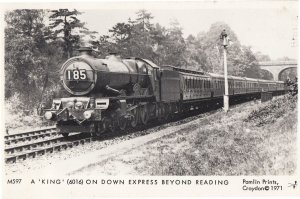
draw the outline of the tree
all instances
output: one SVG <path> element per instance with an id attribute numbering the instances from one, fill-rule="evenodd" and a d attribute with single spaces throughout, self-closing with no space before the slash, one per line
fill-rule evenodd
<path id="1" fill-rule="evenodd" d="M 114 25 L 109 31 L 110 35 L 102 35 L 97 42 L 93 42 L 93 46 L 101 50 L 101 54 L 111 51 L 119 53 L 123 57 L 140 57 L 152 60 L 153 61 L 158 64 L 167 64 L 179 66 L 186 65 L 184 54 L 186 46 L 184 38 L 183 39 L 182 29 L 177 21 L 172 22 L 170 28 L 165 28 L 158 24 L 153 25 L 152 21 L 153 17 L 151 13 L 145 10 L 139 10 L 134 21 L 129 18 L 127 22 L 120 22 Z"/>
<path id="2" fill-rule="evenodd" d="M 186 66 L 186 62 L 183 56 L 186 49 L 186 46 L 185 41 L 183 37 L 182 28 L 176 19 L 170 22 L 170 28 L 167 29 L 167 33 L 165 39 L 163 43 L 165 50 L 165 57 L 163 61 L 167 64 L 174 65 L 179 67 Z"/>
<path id="3" fill-rule="evenodd" d="M 151 37 L 151 36 L 154 26 L 151 22 L 153 18 L 152 14 L 146 10 L 142 9 L 143 10 L 139 10 L 136 14 L 137 16 L 134 21 L 130 21 L 128 22 L 132 24 L 132 37 L 130 41 L 131 49 L 132 56 L 136 56 L 141 57 L 152 60 L 156 56 L 153 52 L 153 48 L 154 44 L 155 43 Z"/>
<path id="4" fill-rule="evenodd" d="M 230 39 L 230 44 L 227 48 L 227 52 L 228 72 L 231 75 L 259 78 L 260 77 L 260 73 L 257 60 L 255 56 L 250 47 L 242 46 L 233 30 L 228 25 L 223 22 L 217 22 L 212 24 L 208 32 L 200 34 L 197 39 L 199 42 L 199 46 L 203 53 L 205 53 L 205 59 L 201 58 L 202 65 L 206 65 L 208 67 L 204 67 L 207 71 L 217 73 L 223 73 L 223 50 L 222 41 L 220 40 L 220 36 L 221 32 L 225 29 L 228 35 L 229 41 Z"/>
<path id="5" fill-rule="evenodd" d="M 258 61 L 255 56 L 251 49 L 251 47 L 247 46 L 242 46 L 243 55 L 242 60 L 242 65 L 241 67 L 243 71 L 243 75 L 247 77 L 254 78 L 259 78 L 261 77 L 260 68 L 258 65 Z"/>
<path id="6" fill-rule="evenodd" d="M 114 38 L 116 42 L 122 42 L 130 39 L 131 37 L 132 30 L 132 26 L 130 24 L 126 23 L 118 23 L 110 30 L 108 31 L 112 33 L 112 37 Z"/>
<path id="7" fill-rule="evenodd" d="M 118 23 L 112 27 L 109 31 L 111 35 L 105 35 L 101 36 L 99 41 L 94 43 L 97 47 L 102 48 L 100 45 L 104 42 L 106 47 L 105 51 L 109 50 L 115 52 L 119 53 L 122 57 L 133 57 L 131 56 L 141 57 L 153 60 L 155 56 L 153 49 L 154 45 L 154 40 L 150 37 L 153 30 L 153 25 L 150 21 L 153 17 L 145 10 L 141 10 L 136 13 L 137 15 L 136 21 L 129 18 L 127 22 Z"/>
<path id="8" fill-rule="evenodd" d="M 151 31 L 153 27 L 153 24 L 149 21 L 154 18 L 151 13 L 144 9 L 139 10 L 136 14 L 137 14 L 136 23 L 136 27 L 138 27 L 142 32 Z"/>
<path id="9" fill-rule="evenodd" d="M 111 38 L 107 35 L 101 35 L 98 40 L 92 41 L 90 42 L 91 44 L 96 50 L 94 53 L 96 54 L 96 57 L 103 57 L 113 51 L 115 52 L 115 49 L 112 49 L 112 43 L 108 40 Z"/>
<path id="10" fill-rule="evenodd" d="M 208 62 L 209 57 L 207 57 L 204 50 L 199 41 L 195 36 L 191 35 L 189 35 L 186 40 L 186 49 L 184 54 L 184 58 L 186 62 L 187 66 L 194 70 L 201 71 L 209 71 L 208 68 Z"/>
<path id="11" fill-rule="evenodd" d="M 241 45 L 237 38 L 236 34 L 233 31 L 226 23 L 222 22 L 217 22 L 212 24 L 208 32 L 199 39 L 205 51 L 208 58 L 208 63 L 210 66 L 210 71 L 218 73 L 223 73 L 223 50 L 222 41 L 220 40 L 220 36 L 221 32 L 225 29 L 231 42 L 231 44 L 227 49 L 228 72 L 232 75 L 240 75 L 243 73 L 240 69 L 241 64 L 241 60 L 239 59 L 242 55 Z"/>
<path id="12" fill-rule="evenodd" d="M 261 52 L 258 51 L 254 53 L 254 55 L 256 58 L 258 62 L 269 61 L 271 61 L 270 57 L 267 55 L 261 53 Z"/>
<path id="13" fill-rule="evenodd" d="M 53 10 L 51 11 L 52 13 L 50 17 L 49 17 L 52 22 L 49 27 L 54 30 L 52 37 L 53 40 L 62 39 L 63 39 L 63 43 L 64 55 L 65 58 L 70 58 L 73 54 L 74 49 L 78 48 L 80 44 L 80 40 L 81 36 L 80 34 L 80 30 L 85 31 L 85 34 L 87 34 L 88 29 L 84 26 L 85 24 L 76 17 L 82 13 L 80 12 L 75 9 L 72 11 L 67 10 L 69 9 L 60 9 L 58 10 Z M 88 32 L 92 34 L 94 32 Z"/>
<path id="14" fill-rule="evenodd" d="M 130 23 L 117 23 L 116 25 L 112 27 L 113 28 L 108 31 L 112 34 L 111 37 L 111 38 L 113 42 L 111 45 L 110 51 L 121 54 L 121 55 L 126 57 L 131 56 L 132 52 L 132 45 L 133 31 L 134 25 Z"/>
<path id="15" fill-rule="evenodd" d="M 37 104 L 40 100 L 51 76 L 51 71 L 55 71 L 57 62 L 56 62 L 59 58 L 59 48 L 50 46 L 47 40 L 49 35 L 49 31 L 44 22 L 45 14 L 43 10 L 28 10 L 24 9 L 22 10 L 15 10 L 5 13 L 5 20 L 7 25 L 5 28 L 5 85 L 6 83 L 5 97 L 8 98 L 16 94 L 19 94 L 29 108 L 30 107 Z M 52 59 L 51 55 L 57 59 Z"/>
<path id="16" fill-rule="evenodd" d="M 259 65 L 259 62 L 271 61 L 270 57 L 269 56 L 262 53 L 258 51 L 254 53 L 254 55 Z M 273 78 L 273 76 L 269 71 L 265 70 L 261 70 L 260 68 L 259 72 L 260 70 L 260 77 L 261 79 L 272 80 Z"/>

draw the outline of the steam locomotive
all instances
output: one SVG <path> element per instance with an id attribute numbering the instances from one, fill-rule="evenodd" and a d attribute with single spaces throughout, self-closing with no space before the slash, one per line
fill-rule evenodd
<path id="1" fill-rule="evenodd" d="M 118 129 L 123 130 L 130 126 L 134 128 L 138 125 L 145 125 L 152 119 L 165 120 L 175 114 L 179 114 L 190 111 L 192 109 L 200 109 L 206 106 L 222 102 L 224 91 L 224 76 L 216 74 L 202 72 L 184 69 L 172 66 L 158 66 L 149 60 L 138 58 L 130 58 L 122 59 L 115 54 L 111 54 L 104 59 L 97 59 L 91 55 L 92 49 L 85 47 L 79 49 L 80 55 L 69 59 L 62 65 L 60 73 L 61 80 L 64 88 L 69 93 L 69 97 L 58 98 L 54 99 L 51 108 L 46 110 L 44 116 L 48 120 L 56 121 L 57 131 L 64 136 L 77 132 L 90 133 L 95 136 L 99 136 L 104 132 L 109 131 L 114 132 Z M 229 93 L 230 99 L 243 98 L 259 98 L 262 92 L 271 92 L 277 95 L 285 92 L 284 82 L 254 79 L 241 77 L 229 76 Z"/>

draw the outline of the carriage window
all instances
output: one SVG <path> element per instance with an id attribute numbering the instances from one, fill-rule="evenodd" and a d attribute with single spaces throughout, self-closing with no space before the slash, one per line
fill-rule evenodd
<path id="1" fill-rule="evenodd" d="M 187 88 L 188 84 L 187 86 L 188 83 L 186 78 L 185 81 L 185 88 Z"/>

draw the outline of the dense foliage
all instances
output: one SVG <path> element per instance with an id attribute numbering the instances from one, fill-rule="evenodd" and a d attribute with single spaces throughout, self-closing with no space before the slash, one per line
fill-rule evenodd
<path id="1" fill-rule="evenodd" d="M 232 43 L 228 48 L 228 58 L 229 74 L 257 78 L 264 77 L 269 79 L 268 74 L 263 73 L 258 66 L 258 61 L 269 60 L 269 57 L 258 52 L 254 53 L 250 46 L 243 46 L 234 32 L 228 25 L 222 22 L 213 23 L 207 32 L 202 32 L 197 35 L 191 35 L 184 37 L 182 28 L 176 20 L 172 21 L 168 27 L 153 23 L 154 16 L 146 10 L 139 10 L 134 19 L 129 19 L 124 22 L 120 22 L 110 27 L 108 35 L 95 36 L 97 32 L 86 29 L 85 22 L 80 21 L 81 11 L 64 9 L 54 10 L 30 10 L 25 9 L 9 11 L 5 15 L 6 26 L 5 31 L 5 100 L 18 99 L 26 103 L 24 108 L 32 112 L 43 102 L 49 103 L 54 96 L 58 96 L 63 91 L 59 83 L 59 70 L 62 63 L 72 56 L 76 55 L 76 48 L 87 43 L 93 46 L 95 55 L 102 59 L 111 52 L 119 53 L 123 57 L 140 57 L 149 59 L 159 65 L 172 65 L 185 68 L 209 72 L 222 73 L 223 69 L 223 49 L 219 37 L 222 30 L 226 29 Z"/>

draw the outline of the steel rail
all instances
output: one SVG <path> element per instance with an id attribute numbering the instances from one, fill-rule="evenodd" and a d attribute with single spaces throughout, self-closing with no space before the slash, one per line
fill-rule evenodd
<path id="1" fill-rule="evenodd" d="M 78 146 L 79 144 L 83 144 L 92 142 L 93 141 L 97 139 L 94 137 L 89 137 L 87 138 L 83 138 L 78 140 L 66 142 L 57 144 L 57 142 L 53 144 L 55 145 L 39 148 L 37 148 L 35 147 L 31 149 L 30 147 L 29 151 L 28 151 L 21 153 L 10 155 L 6 155 L 5 160 L 6 163 L 15 163 L 20 160 L 24 160 L 30 157 L 34 158 L 38 155 L 44 155 L 47 153 L 51 153 L 60 151 L 63 149 L 71 148 L 74 146 Z M 67 141 L 66 138 L 62 138 L 63 141 Z M 74 135 L 74 137 L 75 137 L 79 135 Z M 71 136 L 68 138 L 72 138 Z"/>
<path id="2" fill-rule="evenodd" d="M 53 126 L 49 127 L 47 127 L 40 129 L 38 129 L 26 132 L 13 134 L 9 135 L 5 135 L 4 138 L 6 140 L 14 139 L 23 137 L 27 137 L 33 135 L 37 135 L 45 133 L 48 131 L 54 131 L 56 128 Z"/>
<path id="3" fill-rule="evenodd" d="M 57 137 L 59 138 L 50 139 L 37 142 L 35 142 L 23 145 L 15 146 L 7 148 L 6 148 L 3 150 L 7 153 L 5 154 L 11 154 L 17 152 L 15 151 L 31 150 L 33 148 L 37 148 L 35 147 L 41 146 L 53 144 L 57 143 L 61 141 L 63 141 L 67 138 L 61 137 Z"/>
<path id="4" fill-rule="evenodd" d="M 53 136 L 58 135 L 58 133 L 54 131 L 55 132 L 51 132 L 47 133 L 47 132 L 40 134 L 34 135 L 30 135 L 22 137 L 15 138 L 7 140 L 5 142 L 6 145 L 11 145 L 9 144 L 21 142 L 34 140 L 35 138 L 35 140 L 39 138 L 49 137 Z"/>

